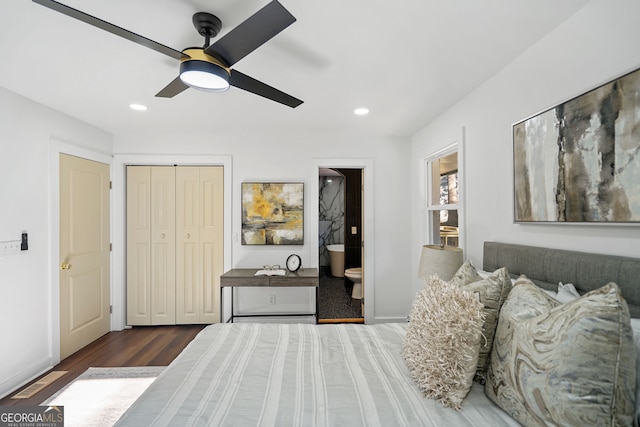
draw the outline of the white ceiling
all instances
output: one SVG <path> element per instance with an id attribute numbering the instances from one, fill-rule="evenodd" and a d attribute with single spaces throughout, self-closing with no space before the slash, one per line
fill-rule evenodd
<path id="1" fill-rule="evenodd" d="M 233 87 L 226 93 L 207 93 L 190 89 L 172 99 L 154 98 L 156 93 L 178 75 L 179 62 L 161 54 L 26 0 L 0 0 L 0 56 L 0 86 L 56 109 L 112 133 L 143 132 L 147 129 L 185 129 L 229 134 L 240 131 L 301 133 L 318 132 L 345 132 L 357 135 L 410 136 L 482 83 L 588 2 L 588 0 L 406 0 L 402 1 L 360 0 L 280 0 L 298 20 L 270 41 L 234 65 L 236 69 L 305 101 L 295 110 Z M 224 24 L 218 38 L 265 5 L 269 0 L 61 0 L 65 4 L 176 49 L 203 45 L 190 20 L 197 10 L 216 14 Z M 129 103 L 147 104 L 149 110 L 142 113 L 129 110 Z M 372 112 L 365 117 L 354 116 L 352 110 L 364 105 Z"/>

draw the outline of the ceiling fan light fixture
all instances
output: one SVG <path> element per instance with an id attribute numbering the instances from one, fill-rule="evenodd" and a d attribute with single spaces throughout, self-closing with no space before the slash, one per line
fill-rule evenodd
<path id="1" fill-rule="evenodd" d="M 181 62 L 180 69 L 180 79 L 187 85 L 196 89 L 213 92 L 222 92 L 229 89 L 229 74 L 225 69 L 213 63 L 197 60 L 190 60 Z"/>

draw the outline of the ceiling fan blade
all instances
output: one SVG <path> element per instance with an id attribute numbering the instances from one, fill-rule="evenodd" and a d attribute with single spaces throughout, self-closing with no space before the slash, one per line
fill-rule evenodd
<path id="1" fill-rule="evenodd" d="M 178 76 L 164 88 L 159 92 L 155 95 L 156 97 L 171 98 L 177 95 L 185 90 L 189 88 L 189 86 L 182 82 L 179 76 Z"/>
<path id="2" fill-rule="evenodd" d="M 297 20 L 276 0 L 274 0 L 232 30 L 219 40 L 205 49 L 205 53 L 223 60 L 229 66 L 231 66 L 259 47 Z"/>
<path id="3" fill-rule="evenodd" d="M 41 5 L 96 27 L 134 42 L 141 45 L 179 60 L 186 55 L 181 52 L 137 34 L 85 13 L 65 5 L 53 0 L 31 0 L 34 2 Z"/>
<path id="4" fill-rule="evenodd" d="M 255 94 L 288 106 L 294 108 L 303 103 L 304 102 L 281 91 L 233 69 L 231 72 L 229 83 L 233 86 Z"/>

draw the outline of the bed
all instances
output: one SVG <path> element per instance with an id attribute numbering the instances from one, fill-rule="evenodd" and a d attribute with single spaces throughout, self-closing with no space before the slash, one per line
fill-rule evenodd
<path id="1" fill-rule="evenodd" d="M 488 397 L 484 385 L 474 382 L 458 410 L 450 409 L 433 399 L 426 399 L 412 375 L 402 354 L 409 323 L 363 325 L 255 324 L 214 324 L 204 329 L 124 414 L 116 426 L 147 426 L 343 426 L 502 426 L 535 425 L 504 410 Z M 513 277 L 525 274 L 543 287 L 554 290 L 560 281 L 572 282 L 580 293 L 584 293 L 603 285 L 608 281 L 617 280 L 633 315 L 640 313 L 637 283 L 640 272 L 640 259 L 588 254 L 492 242 L 485 242 L 483 269 L 490 272 L 506 266 Z M 580 275 L 582 269 L 589 269 L 587 276 Z"/>

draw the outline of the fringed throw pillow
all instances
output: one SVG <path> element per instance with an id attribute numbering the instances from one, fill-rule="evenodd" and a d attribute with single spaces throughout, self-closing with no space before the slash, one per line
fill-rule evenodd
<path id="1" fill-rule="evenodd" d="M 458 409 L 472 386 L 477 363 L 485 314 L 476 294 L 467 292 L 434 276 L 416 298 L 411 313 L 402 354 L 412 376 L 426 397 L 436 400 L 446 407 Z"/>

